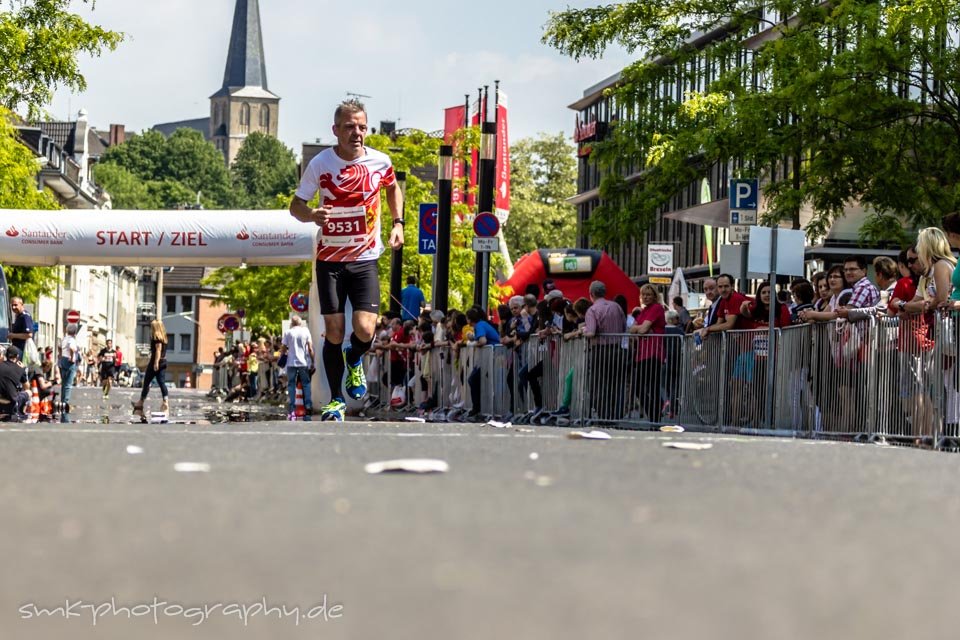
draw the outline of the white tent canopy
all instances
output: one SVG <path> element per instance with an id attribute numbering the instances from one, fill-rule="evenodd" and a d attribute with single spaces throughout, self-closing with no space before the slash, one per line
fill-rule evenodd
<path id="1" fill-rule="evenodd" d="M 33 266 L 67 264 L 127 266 L 189 265 L 193 266 L 276 265 L 294 264 L 313 259 L 317 226 L 298 222 L 285 210 L 262 211 L 236 210 L 223 211 L 193 210 L 97 210 L 93 211 L 63 210 L 45 211 L 0 209 L 0 263 Z"/>

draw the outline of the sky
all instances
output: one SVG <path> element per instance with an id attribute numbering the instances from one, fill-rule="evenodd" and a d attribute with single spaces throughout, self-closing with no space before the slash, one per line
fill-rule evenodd
<path id="1" fill-rule="evenodd" d="M 363 94 L 372 127 L 382 120 L 396 120 L 398 128 L 441 129 L 443 108 L 463 103 L 465 92 L 474 96 L 478 87 L 499 80 L 508 97 L 510 141 L 544 132 L 572 135 L 576 114 L 566 106 L 580 98 L 585 89 L 622 69 L 633 58 L 621 49 L 610 50 L 602 59 L 576 62 L 539 42 L 550 11 L 598 5 L 590 0 L 489 0 L 485 3 L 369 0 L 362 3 L 322 0 L 259 0 L 269 89 L 280 97 L 279 138 L 299 155 L 302 142 L 331 141 L 332 110 L 349 92 Z M 61 88 L 48 108 L 53 119 L 73 120 L 81 107 L 87 109 L 91 123 L 105 132 L 110 124 L 124 124 L 128 131 L 139 131 L 160 123 L 208 116 L 209 98 L 222 84 L 235 0 L 164 0 L 160 2 L 132 2 L 128 0 L 96 0 L 94 8 L 75 0 L 71 8 L 90 22 L 127 34 L 124 43 L 98 58 L 81 57 L 81 70 L 88 82 L 87 91 L 77 95 Z"/>

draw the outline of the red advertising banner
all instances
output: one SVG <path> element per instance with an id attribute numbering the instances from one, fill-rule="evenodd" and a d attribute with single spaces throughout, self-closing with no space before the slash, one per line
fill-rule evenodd
<path id="1" fill-rule="evenodd" d="M 504 93 L 500 91 L 497 118 L 497 176 L 495 184 L 495 213 L 501 224 L 505 224 L 509 216 L 510 204 L 510 156 L 508 136 L 507 98 Z"/>
<path id="2" fill-rule="evenodd" d="M 460 105 L 454 107 L 446 108 L 444 118 L 444 140 L 445 144 L 453 144 L 453 140 L 455 132 L 463 128 L 465 120 L 465 105 Z M 452 204 L 456 205 L 464 202 L 463 191 L 461 184 L 464 172 L 464 163 L 455 161 L 453 164 L 453 181 Z M 456 148 L 454 152 L 456 155 Z"/>
<path id="3" fill-rule="evenodd" d="M 479 150 L 474 150 L 471 155 L 470 172 L 468 178 L 468 188 L 469 192 L 466 201 L 472 212 L 474 211 L 477 205 L 476 199 L 479 165 Z M 471 126 L 480 126 L 480 101 L 474 102 L 471 108 L 471 119 L 470 117 Z"/>

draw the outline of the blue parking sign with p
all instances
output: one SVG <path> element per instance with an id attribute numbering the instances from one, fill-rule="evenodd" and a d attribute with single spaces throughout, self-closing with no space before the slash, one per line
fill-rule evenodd
<path id="1" fill-rule="evenodd" d="M 422 255 L 432 255 L 436 254 L 437 216 L 438 205 L 434 203 L 421 203 L 419 207 L 419 230 L 418 253 Z"/>
<path id="2" fill-rule="evenodd" d="M 729 208 L 732 210 L 757 210 L 758 206 L 758 180 L 755 178 L 747 179 L 730 179 L 729 184 Z"/>

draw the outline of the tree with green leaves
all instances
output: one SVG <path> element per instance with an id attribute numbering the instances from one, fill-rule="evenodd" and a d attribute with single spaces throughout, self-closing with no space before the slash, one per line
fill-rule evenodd
<path id="1" fill-rule="evenodd" d="M 262 132 L 253 132 L 245 138 L 230 169 L 235 192 L 239 194 L 243 208 L 265 209 L 274 207 L 277 194 L 289 196 L 296 189 L 298 174 L 298 166 L 294 153 L 279 140 Z"/>
<path id="2" fill-rule="evenodd" d="M 592 214 L 586 229 L 599 244 L 640 239 L 675 193 L 700 178 L 716 163 L 731 163 L 741 176 L 762 175 L 769 221 L 786 219 L 799 229 L 803 213 L 812 212 L 806 227 L 809 236 L 820 237 L 851 203 L 861 203 L 870 215 L 860 232 L 869 239 L 902 242 L 904 226 L 931 224 L 960 204 L 960 99 L 959 3 L 943 0 L 875 2 L 871 0 L 779 0 L 761 5 L 731 0 L 640 0 L 551 14 L 542 40 L 574 58 L 599 56 L 613 43 L 644 54 L 645 58 L 624 70 L 617 85 L 608 91 L 614 107 L 606 139 L 594 144 L 591 157 L 602 168 L 601 205 Z"/>
<path id="3" fill-rule="evenodd" d="M 541 134 L 537 137 L 518 140 L 511 148 L 511 213 L 503 232 L 512 256 L 516 258 L 540 248 L 558 248 L 573 247 L 576 239 L 576 210 L 565 200 L 575 195 L 577 170 L 574 147 L 561 132 L 554 135 Z"/>
<path id="4" fill-rule="evenodd" d="M 220 268 L 204 280 L 204 285 L 217 288 L 219 299 L 231 309 L 244 309 L 244 327 L 250 330 L 254 336 L 279 335 L 282 321 L 290 314 L 289 297 L 295 291 L 309 292 L 312 278 L 312 262 L 305 262 L 295 266 L 251 266 L 244 268 Z"/>
<path id="5" fill-rule="evenodd" d="M 105 50 L 113 50 L 123 40 L 123 35 L 88 23 L 68 10 L 70 0 L 12 0 L 8 3 L 0 2 L 0 65 L 0 208 L 35 209 L 57 209 L 58 205 L 50 193 L 36 189 L 36 174 L 39 168 L 29 150 L 20 143 L 10 122 L 14 112 L 25 110 L 28 119 L 37 119 L 51 99 L 55 88 L 63 85 L 79 92 L 86 88 L 86 81 L 80 70 L 77 58 L 81 53 L 97 57 Z M 56 269 L 48 267 L 17 267 L 6 265 L 5 272 L 12 293 L 30 302 L 53 292 L 57 280 Z"/>
<path id="6" fill-rule="evenodd" d="M 20 142 L 16 129 L 9 123 L 12 116 L 5 108 L 0 107 L 0 209 L 25 209 L 50 210 L 59 208 L 56 200 L 47 189 L 42 191 L 37 189 L 36 177 L 39 167 L 29 149 Z M 35 301 L 39 296 L 52 293 L 57 283 L 56 269 L 52 267 L 20 267 L 5 265 L 4 269 L 11 293 L 28 301 Z M 0 233 L 7 228 L 2 226 Z"/>
<path id="7" fill-rule="evenodd" d="M 190 129 L 177 129 L 169 138 L 154 130 L 145 131 L 122 144 L 108 149 L 94 169 L 98 183 L 122 202 L 141 208 L 172 208 L 184 203 L 194 203 L 199 193 L 201 203 L 208 208 L 230 208 L 238 202 L 228 171 L 224 165 L 222 154 L 197 131 Z M 139 187 L 131 180 L 131 176 L 143 183 Z"/>
<path id="8" fill-rule="evenodd" d="M 86 80 L 79 70 L 78 55 L 83 54 L 96 57 L 106 50 L 113 51 L 123 39 L 123 35 L 88 23 L 69 10 L 70 0 L 11 0 L 0 3 L 0 56 L 0 105 L 13 112 L 25 109 L 29 120 L 37 119 L 51 100 L 55 89 L 63 85 L 78 93 L 86 89 Z M 93 6 L 93 0 L 82 0 Z"/>

